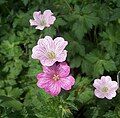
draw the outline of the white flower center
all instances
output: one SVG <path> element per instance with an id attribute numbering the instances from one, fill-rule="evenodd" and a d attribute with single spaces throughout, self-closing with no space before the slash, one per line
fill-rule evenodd
<path id="1" fill-rule="evenodd" d="M 49 59 L 55 59 L 56 56 L 54 52 L 52 51 L 47 53 L 49 54 L 48 55 Z"/>
<path id="2" fill-rule="evenodd" d="M 52 79 L 56 81 L 58 81 L 60 79 L 59 76 L 60 75 L 54 75 Z"/>
<path id="3" fill-rule="evenodd" d="M 103 87 L 102 90 L 102 92 L 108 92 L 108 87 Z"/>
<path id="4" fill-rule="evenodd" d="M 45 26 L 46 24 L 46 22 L 43 18 L 41 21 L 40 19 L 40 24 L 41 26 Z"/>

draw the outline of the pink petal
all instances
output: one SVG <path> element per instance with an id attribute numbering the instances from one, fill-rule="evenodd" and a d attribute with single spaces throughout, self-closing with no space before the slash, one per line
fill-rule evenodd
<path id="1" fill-rule="evenodd" d="M 51 81 L 49 78 L 39 78 L 38 83 L 37 81 L 37 86 L 40 88 L 46 88 Z"/>
<path id="2" fill-rule="evenodd" d="M 59 84 L 60 84 L 62 88 L 66 90 L 70 90 L 73 85 L 74 85 L 75 81 L 75 79 L 71 76 L 69 76 L 65 78 L 60 78 Z"/>
<path id="3" fill-rule="evenodd" d="M 48 17 L 54 14 L 50 11 L 52 10 L 45 10 L 43 14 L 44 16 Z"/>
<path id="4" fill-rule="evenodd" d="M 67 51 L 65 49 L 62 53 L 58 54 L 57 55 L 56 59 L 58 62 L 62 62 L 66 60 L 67 56 Z"/>
<path id="5" fill-rule="evenodd" d="M 41 56 L 40 61 L 43 66 L 52 66 L 56 61 L 57 60 L 52 60 L 46 57 L 42 57 Z"/>
<path id="6" fill-rule="evenodd" d="M 40 80 L 42 78 L 49 78 L 50 80 L 51 76 L 52 75 L 44 73 L 40 73 L 38 74 L 37 75 L 37 79 Z"/>
<path id="7" fill-rule="evenodd" d="M 96 89 L 101 89 L 102 85 L 102 81 L 99 79 L 95 79 L 93 85 Z"/>
<path id="8" fill-rule="evenodd" d="M 52 16 L 49 18 L 49 22 L 50 26 L 52 23 L 53 25 L 56 19 L 56 17 Z"/>
<path id="9" fill-rule="evenodd" d="M 31 20 L 31 18 L 29 21 L 31 26 L 35 26 L 39 24 L 34 20 Z"/>
<path id="10" fill-rule="evenodd" d="M 54 66 L 43 66 L 43 71 L 45 74 L 53 76 L 56 72 L 56 64 L 52 65 Z"/>
<path id="11" fill-rule="evenodd" d="M 62 78 L 67 77 L 68 76 L 70 72 L 70 68 L 67 64 L 66 62 L 63 62 L 61 63 L 57 66 L 58 70 L 57 68 L 58 75 Z"/>
<path id="12" fill-rule="evenodd" d="M 45 89 L 45 91 L 53 96 L 56 96 L 60 93 L 61 89 L 60 85 L 56 82 L 57 83 L 53 83 L 49 84 L 48 85 Z"/>
<path id="13" fill-rule="evenodd" d="M 47 53 L 45 48 L 41 47 L 38 45 L 37 45 L 33 47 L 32 52 L 32 58 L 35 59 L 39 59 L 39 60 L 47 55 L 45 54 Z"/>
<path id="14" fill-rule="evenodd" d="M 56 54 L 60 54 L 68 44 L 67 40 L 66 42 L 62 37 L 58 37 L 54 39 L 55 49 Z"/>
<path id="15" fill-rule="evenodd" d="M 99 90 L 95 89 L 94 93 L 96 97 L 97 96 L 99 98 L 105 98 L 104 93 L 100 92 Z"/>
<path id="16" fill-rule="evenodd" d="M 44 47 L 45 48 L 47 52 L 54 51 L 54 43 L 53 39 L 49 36 L 45 36 L 45 38 L 43 39 L 39 39 L 38 44 L 39 45 L 41 46 L 39 47 Z"/>
<path id="17" fill-rule="evenodd" d="M 41 13 L 41 11 L 37 11 L 39 12 L 35 12 L 33 13 L 33 17 L 35 20 L 39 20 Z"/>
<path id="18" fill-rule="evenodd" d="M 102 76 L 101 79 L 104 84 L 109 82 L 112 81 L 110 76 Z"/>
<path id="19" fill-rule="evenodd" d="M 119 87 L 118 88 L 118 83 L 115 81 L 111 81 L 110 83 L 109 81 L 109 86 L 110 90 L 115 90 L 116 91 Z"/>
<path id="20" fill-rule="evenodd" d="M 38 25 L 35 29 L 43 30 L 45 27 L 46 26 L 42 26 Z"/>
<path id="21" fill-rule="evenodd" d="M 111 99 L 116 96 L 116 92 L 114 91 L 109 91 L 111 92 L 105 95 L 107 96 L 104 96 L 108 99 Z"/>

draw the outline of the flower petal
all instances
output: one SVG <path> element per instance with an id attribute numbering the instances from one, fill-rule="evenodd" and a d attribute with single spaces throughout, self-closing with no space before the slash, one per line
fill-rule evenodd
<path id="1" fill-rule="evenodd" d="M 40 61 L 43 66 L 52 66 L 56 61 L 57 60 L 53 60 L 46 57 L 42 57 L 41 56 Z"/>
<path id="2" fill-rule="evenodd" d="M 75 79 L 71 76 L 69 76 L 65 78 L 60 78 L 59 83 L 63 89 L 68 90 L 70 90 L 73 85 L 74 85 L 75 81 Z"/>
<path id="3" fill-rule="evenodd" d="M 56 54 L 60 54 L 68 44 L 67 40 L 66 42 L 62 37 L 58 37 L 54 39 L 55 46 L 55 50 Z"/>
<path id="4" fill-rule="evenodd" d="M 31 18 L 29 21 L 31 26 L 37 26 L 38 24 L 35 20 L 31 20 Z"/>
<path id="5" fill-rule="evenodd" d="M 115 81 L 111 81 L 110 83 L 109 81 L 109 86 L 110 90 L 115 90 L 116 91 L 119 87 L 118 88 L 118 83 Z"/>
<path id="6" fill-rule="evenodd" d="M 116 96 L 116 92 L 115 91 L 111 91 L 107 94 L 106 95 L 105 97 L 108 99 L 111 99 Z"/>
<path id="7" fill-rule="evenodd" d="M 33 13 L 33 17 L 35 20 L 39 20 L 41 13 L 41 11 L 38 11 L 37 13 L 37 11 Z"/>
<path id="8" fill-rule="evenodd" d="M 99 79 L 95 79 L 93 85 L 96 89 L 101 89 L 102 85 L 102 81 Z"/>
<path id="9" fill-rule="evenodd" d="M 43 39 L 39 39 L 38 44 L 39 45 L 42 47 L 46 48 L 46 51 L 49 52 L 54 51 L 54 43 L 53 39 L 49 36 L 45 36 L 45 38 Z"/>
<path id="10" fill-rule="evenodd" d="M 103 83 L 107 83 L 113 80 L 111 78 L 110 76 L 102 76 L 101 79 Z"/>
<path id="11" fill-rule="evenodd" d="M 52 82 L 54 83 L 48 84 L 48 85 L 45 89 L 45 91 L 53 96 L 57 96 L 60 92 L 61 91 L 61 87 L 60 87 L 59 83 L 55 82 L 57 83 Z"/>
<path id="12" fill-rule="evenodd" d="M 44 16 L 48 17 L 54 14 L 50 11 L 52 10 L 45 10 L 43 13 Z"/>
<path id="13" fill-rule="evenodd" d="M 33 59 L 37 59 L 41 60 L 41 58 L 46 57 L 46 53 L 47 53 L 45 48 L 41 47 L 38 45 L 37 45 L 33 47 L 32 52 L 32 57 Z"/>
<path id="14" fill-rule="evenodd" d="M 39 78 L 37 84 L 38 87 L 41 88 L 46 88 L 51 81 L 49 78 Z"/>
<path id="15" fill-rule="evenodd" d="M 95 89 L 94 93 L 96 97 L 101 98 L 105 98 L 105 97 L 104 93 L 100 92 L 99 90 Z"/>
<path id="16" fill-rule="evenodd" d="M 67 51 L 65 49 L 62 53 L 58 54 L 57 55 L 56 59 L 58 62 L 62 62 L 66 60 L 67 56 Z"/>
<path id="17" fill-rule="evenodd" d="M 45 27 L 46 26 L 42 26 L 38 25 L 35 29 L 43 30 Z"/>
<path id="18" fill-rule="evenodd" d="M 43 71 L 45 74 L 53 76 L 55 74 L 56 70 L 56 64 L 55 64 L 52 66 L 47 67 L 49 66 L 43 66 Z"/>
<path id="19" fill-rule="evenodd" d="M 70 72 L 70 68 L 67 64 L 66 62 L 64 62 L 60 63 L 57 67 L 57 69 L 58 67 L 57 72 L 61 79 L 62 78 L 67 77 L 68 76 Z"/>

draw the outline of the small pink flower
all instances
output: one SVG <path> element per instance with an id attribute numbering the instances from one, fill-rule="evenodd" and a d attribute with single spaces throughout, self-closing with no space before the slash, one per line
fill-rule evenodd
<path id="1" fill-rule="evenodd" d="M 39 39 L 39 40 L 36 46 L 33 47 L 32 52 L 32 58 L 35 59 L 41 60 L 40 61 L 43 66 L 52 66 L 56 61 L 61 62 L 65 61 L 67 56 L 67 51 L 65 50 L 64 49 L 68 43 L 69 42 L 65 41 L 62 37 L 58 37 L 53 40 L 50 36 L 45 36 L 45 38 L 43 39 Z"/>
<path id="2" fill-rule="evenodd" d="M 53 17 L 53 12 L 52 14 L 51 10 L 45 10 L 43 14 L 41 14 L 41 11 L 35 12 L 34 11 L 33 16 L 34 20 L 30 19 L 30 21 L 29 21 L 31 26 L 36 26 L 36 29 L 42 30 L 46 27 L 50 27 L 50 25 L 52 25 L 56 19 L 54 15 Z"/>
<path id="3" fill-rule="evenodd" d="M 101 79 L 95 79 L 93 85 L 96 89 L 95 88 L 95 92 L 94 92 L 97 97 L 100 98 L 104 98 L 111 99 L 116 96 L 116 91 L 118 88 L 118 83 L 116 81 L 112 81 L 110 76 L 102 76 Z"/>
<path id="4" fill-rule="evenodd" d="M 37 81 L 37 85 L 39 88 L 43 88 L 47 93 L 53 95 L 51 96 L 56 96 L 60 93 L 61 89 L 62 88 L 66 90 L 70 90 L 73 85 L 74 85 L 75 81 L 75 80 L 70 74 L 69 76 L 70 71 L 70 67 L 68 66 L 66 62 L 64 62 L 57 64 L 55 63 L 53 66 L 49 67 L 43 66 L 43 73 L 39 73 L 37 76 L 38 82 Z"/>

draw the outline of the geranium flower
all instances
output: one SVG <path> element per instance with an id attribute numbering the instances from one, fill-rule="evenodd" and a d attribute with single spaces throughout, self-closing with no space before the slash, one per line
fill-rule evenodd
<path id="1" fill-rule="evenodd" d="M 100 98 L 104 98 L 111 99 L 116 96 L 116 91 L 118 88 L 118 83 L 116 81 L 112 81 L 110 76 L 102 76 L 101 79 L 95 79 L 93 85 L 96 89 L 95 88 L 95 92 L 94 92 L 97 97 Z"/>
<path id="2" fill-rule="evenodd" d="M 45 38 L 43 39 L 39 39 L 39 40 L 36 46 L 34 48 L 33 46 L 32 53 L 32 57 L 33 59 L 37 59 L 40 60 L 41 64 L 44 66 L 52 66 L 56 61 L 61 62 L 65 61 L 67 56 L 67 51 L 65 50 L 64 49 L 68 43 L 68 42 L 63 39 L 62 37 L 58 37 L 53 40 L 50 36 L 45 36 Z"/>
<path id="3" fill-rule="evenodd" d="M 66 90 L 70 90 L 73 85 L 74 85 L 75 81 L 75 80 L 70 74 L 69 76 L 70 72 L 70 68 L 67 64 L 66 62 L 64 62 L 57 64 L 55 63 L 53 66 L 49 67 L 43 66 L 43 73 L 39 73 L 37 76 L 38 81 L 37 84 L 38 87 L 44 89 L 45 91 L 53 96 L 57 96 L 60 93 L 61 89 L 62 88 Z"/>
<path id="4" fill-rule="evenodd" d="M 31 26 L 36 26 L 36 29 L 42 30 L 46 27 L 50 27 L 50 25 L 52 25 L 56 19 L 54 15 L 53 17 L 53 12 L 52 14 L 51 10 L 45 10 L 43 14 L 41 14 L 41 11 L 35 12 L 34 11 L 33 16 L 34 20 L 30 19 L 30 21 L 29 21 Z"/>

